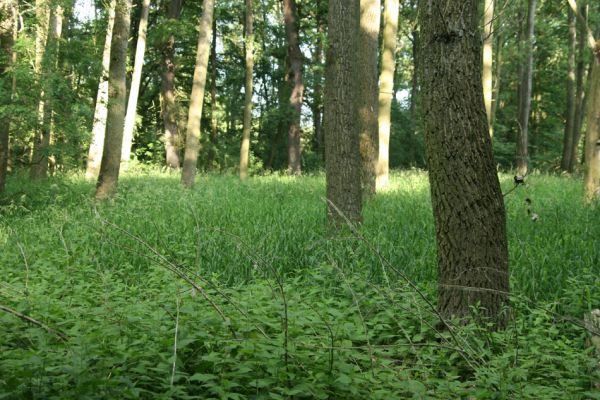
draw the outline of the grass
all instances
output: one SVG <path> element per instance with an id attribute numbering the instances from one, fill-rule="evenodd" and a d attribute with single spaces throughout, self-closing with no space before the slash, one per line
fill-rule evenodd
<path id="1" fill-rule="evenodd" d="M 435 297 L 435 240 L 427 180 L 421 171 L 394 174 L 391 188 L 365 203 L 363 233 L 379 254 L 375 254 L 365 242 L 349 238 L 335 240 L 327 236 L 323 177 L 264 176 L 242 183 L 232 176 L 200 175 L 194 191 L 181 190 L 177 176 L 142 170 L 122 177 L 117 198 L 101 204 L 92 200 L 94 185 L 73 174 L 34 184 L 21 177 L 12 180 L 0 204 L 0 303 L 67 334 L 67 341 L 0 311 L 0 398 L 458 398 L 566 398 L 599 398 L 592 385 L 600 379 L 591 350 L 585 348 L 586 332 L 560 316 L 581 319 L 584 312 L 600 305 L 600 216 L 598 206 L 583 206 L 579 179 L 539 175 L 528 176 L 528 185 L 506 195 L 514 317 L 507 332 L 493 334 L 474 326 L 457 329 L 455 338 L 435 330 L 436 319 L 426 303 L 380 260 L 382 256 L 417 283 L 431 302 Z M 511 176 L 501 176 L 504 193 L 513 187 Z M 532 222 L 531 212 L 540 216 Z"/>

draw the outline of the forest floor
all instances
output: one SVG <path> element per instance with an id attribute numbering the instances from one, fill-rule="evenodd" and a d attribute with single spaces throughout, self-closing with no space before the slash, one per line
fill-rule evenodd
<path id="1" fill-rule="evenodd" d="M 436 278 L 434 229 L 426 174 L 414 171 L 394 174 L 390 189 L 365 202 L 361 236 L 331 237 L 326 228 L 324 176 L 263 176 L 242 183 L 234 176 L 200 175 L 194 190 L 182 190 L 177 176 L 142 169 L 121 176 L 117 198 L 100 204 L 93 201 L 94 184 L 72 174 L 33 184 L 26 179 L 13 178 L 0 202 L 0 399 L 216 398 L 225 399 L 339 398 L 346 399 L 439 398 L 600 399 L 598 362 L 580 321 L 588 310 L 600 307 L 600 208 L 582 205 L 580 179 L 537 175 L 527 177 L 527 184 L 505 195 L 508 219 L 512 297 L 510 326 L 504 332 L 490 333 L 480 325 L 463 326 L 440 332 L 434 311 Z M 513 189 L 512 176 L 501 175 L 504 193 Z"/>

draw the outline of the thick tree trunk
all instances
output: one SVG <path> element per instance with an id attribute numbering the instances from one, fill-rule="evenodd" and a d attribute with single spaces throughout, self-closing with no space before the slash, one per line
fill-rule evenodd
<path id="1" fill-rule="evenodd" d="M 133 74 L 129 93 L 129 97 L 123 134 L 123 142 L 121 156 L 121 161 L 124 165 L 122 167 L 127 168 L 128 161 L 130 160 L 137 105 L 144 61 L 146 42 L 146 34 L 147 30 L 150 0 L 143 0 L 139 26 L 135 57 Z"/>
<path id="2" fill-rule="evenodd" d="M 96 179 L 100 168 L 105 135 L 107 114 L 108 92 L 109 83 L 108 78 L 110 62 L 110 54 L 115 12 L 116 0 L 111 0 L 108 10 L 108 23 L 102 61 L 102 71 L 98 88 L 91 139 L 86 168 L 86 179 Z"/>
<path id="3" fill-rule="evenodd" d="M 379 94 L 378 99 L 379 103 L 378 120 L 379 150 L 376 173 L 376 186 L 377 190 L 381 189 L 387 186 L 389 181 L 389 146 L 391 127 L 391 112 L 392 98 L 394 87 L 394 77 L 396 58 L 396 47 L 398 24 L 399 4 L 398 0 L 385 0 L 384 7 L 383 47 L 381 57 L 381 71 L 379 81 Z"/>
<path id="4" fill-rule="evenodd" d="M 537 0 L 528 0 L 528 8 L 527 21 L 522 43 L 524 55 L 520 76 L 518 123 L 519 122 L 517 140 L 516 163 L 517 172 L 521 175 L 527 174 L 529 161 L 528 148 L 529 125 L 531 106 L 532 76 L 533 66 L 533 43 Z"/>
<path id="5" fill-rule="evenodd" d="M 57 68 L 59 42 L 62 31 L 63 10 L 61 6 L 54 6 L 51 11 L 49 22 L 49 30 L 45 48 L 41 65 L 41 80 L 42 93 L 41 108 L 42 114 L 41 124 L 34 140 L 34 144 L 30 174 L 30 178 L 35 180 L 47 178 L 48 169 L 48 150 L 51 138 L 54 96 L 51 75 Z"/>
<path id="6" fill-rule="evenodd" d="M 177 123 L 176 106 L 175 83 L 175 35 L 170 33 L 162 49 L 162 82 L 161 86 L 162 106 L 162 115 L 163 119 L 166 160 L 167 167 L 171 170 L 176 170 L 180 168 L 180 137 Z M 170 0 L 168 8 L 168 16 L 169 20 L 174 21 L 178 20 L 180 16 L 182 8 L 182 0 Z"/>
<path id="7" fill-rule="evenodd" d="M 245 0 L 246 9 L 245 22 L 245 91 L 244 110 L 242 140 L 240 155 L 240 179 L 245 180 L 248 176 L 248 167 L 251 127 L 252 123 L 252 117 L 253 77 L 253 67 L 254 63 L 253 52 L 254 43 L 253 26 L 253 9 L 252 0 Z"/>
<path id="8" fill-rule="evenodd" d="M 296 0 L 283 0 L 283 11 L 290 67 L 292 88 L 290 98 L 290 105 L 292 110 L 289 122 L 288 139 L 288 166 L 290 173 L 297 175 L 301 173 L 301 135 L 300 122 L 304 91 L 302 57 L 301 49 L 300 51 L 298 20 Z"/>
<path id="9" fill-rule="evenodd" d="M 12 78 L 9 74 L 12 61 L 12 56 L 14 41 L 14 28 L 17 22 L 16 20 L 15 3 L 11 0 L 5 0 L 0 2 L 0 97 L 0 105 L 5 106 L 10 105 L 12 94 Z M 7 173 L 9 152 L 10 116 L 6 111 L 0 117 L 0 193 L 4 192 Z"/>
<path id="10" fill-rule="evenodd" d="M 360 5 L 359 0 L 329 0 L 328 25 L 328 36 L 329 46 L 327 54 L 326 69 L 324 120 L 326 155 L 326 189 L 328 217 L 332 227 L 336 228 L 345 225 L 345 218 L 354 222 L 360 222 L 362 209 L 362 197 L 360 181 L 361 169 L 358 132 L 356 118 L 357 75 L 355 45 L 358 33 Z"/>
<path id="11" fill-rule="evenodd" d="M 588 102 L 587 121 L 587 127 L 585 145 L 585 153 L 586 171 L 584 179 L 585 197 L 586 201 L 596 200 L 600 199 L 600 38 L 596 43 L 594 50 L 594 63 L 590 78 L 590 89 Z"/>
<path id="12" fill-rule="evenodd" d="M 116 0 L 115 17 L 110 53 L 111 57 L 109 72 L 109 82 L 108 105 L 106 131 L 102 159 L 96 189 L 96 198 L 101 200 L 111 197 L 116 193 L 120 168 L 120 163 L 126 105 L 126 69 L 127 47 L 130 23 L 131 0 Z"/>
<path id="13" fill-rule="evenodd" d="M 189 189 L 193 186 L 196 173 L 197 163 L 200 146 L 201 121 L 205 90 L 208 63 L 210 52 L 212 33 L 212 25 L 214 9 L 214 0 L 203 0 L 203 14 L 200 21 L 197 51 L 190 102 L 187 125 L 186 142 L 182 176 L 182 184 Z"/>
<path id="14" fill-rule="evenodd" d="M 575 90 L 576 82 L 576 63 L 575 54 L 577 45 L 576 30 L 576 21 L 574 12 L 568 7 L 568 19 L 569 31 L 567 68 L 566 113 L 566 118 L 561 163 L 560 167 L 562 171 L 569 171 L 571 164 L 571 157 L 573 153 L 575 121 L 576 119 L 576 102 L 577 102 Z"/>
<path id="15" fill-rule="evenodd" d="M 493 138 L 492 110 L 493 80 L 493 33 L 494 11 L 495 0 L 484 0 L 484 8 L 483 51 L 483 75 L 482 80 L 485 106 L 488 123 L 489 136 Z"/>
<path id="16" fill-rule="evenodd" d="M 457 316 L 468 319 L 471 314 L 471 307 L 478 304 L 483 308 L 482 312 L 500 327 L 506 324 L 506 314 L 501 312 L 508 303 L 509 279 L 505 208 L 495 167 L 482 92 L 481 49 L 479 26 L 478 0 L 434 0 L 420 3 L 419 18 L 421 37 L 419 78 L 422 86 L 421 97 L 427 159 L 436 232 L 438 268 L 438 310 L 445 317 Z"/>
<path id="17" fill-rule="evenodd" d="M 209 170 L 214 168 L 214 162 L 215 164 L 218 129 L 217 112 L 217 55 L 216 51 L 217 41 L 217 31 L 216 20 L 213 19 L 213 24 L 212 28 L 213 32 L 211 50 L 210 58 L 211 72 L 211 87 L 210 91 L 211 105 L 211 112 L 210 119 L 211 117 L 210 142 L 210 148 L 208 149 L 207 160 L 207 169 Z"/>
<path id="18" fill-rule="evenodd" d="M 376 187 L 376 172 L 378 153 L 378 62 L 377 58 L 379 31 L 381 19 L 381 5 L 380 0 L 360 0 L 360 25 L 358 37 L 357 62 L 357 86 L 357 102 L 359 145 L 361 160 L 361 181 L 363 193 L 367 195 L 375 194 Z"/>

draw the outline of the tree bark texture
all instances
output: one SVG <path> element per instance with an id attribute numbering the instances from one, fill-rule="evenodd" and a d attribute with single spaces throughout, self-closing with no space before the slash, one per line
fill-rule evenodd
<path id="1" fill-rule="evenodd" d="M 389 147 L 391 128 L 391 113 L 392 99 L 394 87 L 394 77 L 396 60 L 397 38 L 399 6 L 399 0 L 385 0 L 383 17 L 384 21 L 383 34 L 383 45 L 381 57 L 381 71 L 379 81 L 379 94 L 378 99 L 379 103 L 378 116 L 378 157 L 376 173 L 376 189 L 378 190 L 387 186 L 389 182 Z"/>
<path id="2" fill-rule="evenodd" d="M 567 67 L 566 104 L 566 109 L 565 128 L 563 140 L 563 148 L 560 167 L 562 171 L 568 171 L 571 164 L 571 157 L 573 153 L 572 149 L 574 138 L 574 134 L 576 115 L 576 57 L 575 55 L 577 46 L 576 29 L 576 21 L 574 12 L 568 7 L 568 23 L 569 27 Z"/>
<path id="3" fill-rule="evenodd" d="M 363 193 L 367 195 L 374 195 L 376 188 L 376 171 L 378 155 L 378 96 L 379 92 L 378 83 L 378 42 L 381 18 L 381 5 L 380 0 L 360 0 L 360 26 L 358 36 L 357 65 L 357 88 L 357 102 L 359 145 L 361 160 L 361 181 Z"/>
<path id="4" fill-rule="evenodd" d="M 328 217 L 330 224 L 334 229 L 345 225 L 345 217 L 353 222 L 360 222 L 362 209 L 362 197 L 360 180 L 361 172 L 359 149 L 359 142 L 356 118 L 356 50 L 353 44 L 357 43 L 360 7 L 359 0 L 330 0 L 328 15 L 328 38 L 329 46 L 327 51 L 324 113 L 325 145 L 326 189 Z"/>
<path id="5" fill-rule="evenodd" d="M 176 170 L 180 168 L 180 137 L 177 122 L 175 86 L 175 36 L 171 32 L 162 47 L 162 82 L 161 86 L 162 106 L 162 115 L 163 119 L 166 163 L 167 167 L 171 170 Z M 182 0 L 172 0 L 169 2 L 167 14 L 169 20 L 173 22 L 179 19 L 182 11 Z"/>
<path id="6" fill-rule="evenodd" d="M 149 10 L 150 4 L 150 0 L 143 0 L 138 33 L 135 56 L 134 68 L 129 92 L 129 96 L 123 134 L 123 141 L 121 153 L 121 161 L 126 169 L 130 159 L 133 140 L 133 134 L 135 123 L 136 112 L 144 61 Z"/>
<path id="7" fill-rule="evenodd" d="M 10 70 L 12 62 L 12 56 L 14 41 L 14 27 L 17 22 L 15 18 L 16 16 L 14 0 L 2 0 L 0 3 L 0 99 L 0 106 L 5 107 L 11 103 L 12 85 L 12 79 Z M 4 192 L 7 174 L 9 151 L 10 117 L 9 113 L 4 109 L 0 114 L 0 193 Z"/>
<path id="8" fill-rule="evenodd" d="M 100 200 L 112 197 L 116 193 L 120 168 L 120 163 L 126 105 L 126 69 L 127 47 L 130 23 L 131 0 L 116 0 L 115 17 L 111 42 L 109 76 L 108 108 L 107 113 L 106 132 L 101 164 L 96 189 L 96 198 Z"/>
<path id="9" fill-rule="evenodd" d="M 109 85 L 108 78 L 111 53 L 110 55 L 112 37 L 115 14 L 116 0 L 111 0 L 108 10 L 108 22 L 105 42 L 103 51 L 102 66 L 102 70 L 98 88 L 91 139 L 86 168 L 86 179 L 92 179 L 97 177 L 100 167 L 104 143 L 107 116 L 108 90 Z"/>
<path id="10" fill-rule="evenodd" d="M 249 151 L 250 145 L 250 138 L 252 123 L 252 113 L 253 81 L 253 67 L 254 63 L 253 52 L 254 45 L 253 24 L 253 9 L 252 0 L 245 0 L 246 7 L 245 24 L 245 94 L 244 107 L 243 126 L 242 139 L 240 155 L 240 180 L 247 180 L 248 174 Z"/>
<path id="11" fill-rule="evenodd" d="M 196 173 L 198 155 L 200 148 L 201 121 L 205 90 L 207 73 L 207 69 L 210 52 L 212 35 L 212 25 L 214 9 L 214 0 L 203 0 L 203 13 L 200 21 L 199 30 L 199 35 L 193 81 L 188 114 L 186 141 L 182 175 L 182 184 L 189 189 L 193 186 Z"/>
<path id="12" fill-rule="evenodd" d="M 59 42 L 62 32 L 63 8 L 57 5 L 51 8 L 48 30 L 48 34 L 41 64 L 41 82 L 42 92 L 40 106 L 42 119 L 38 131 L 34 139 L 34 143 L 30 173 L 30 178 L 35 180 L 47 178 L 48 169 L 48 153 L 51 137 L 54 93 L 51 76 L 57 70 Z"/>
<path id="13" fill-rule="evenodd" d="M 494 12 L 495 0 L 484 0 L 484 14 L 483 45 L 483 75 L 482 79 L 483 87 L 484 99 L 490 137 L 493 137 L 492 111 L 493 91 L 493 32 Z"/>
<path id="14" fill-rule="evenodd" d="M 493 157 L 483 97 L 481 62 L 481 38 L 479 30 L 478 0 L 434 0 L 421 2 L 419 8 L 419 21 L 421 29 L 420 66 L 419 72 L 426 150 L 432 201 L 436 230 L 438 270 L 438 309 L 444 317 L 456 316 L 468 319 L 473 305 L 480 304 L 485 314 L 501 328 L 506 323 L 506 315 L 500 312 L 508 302 L 509 280 L 505 209 Z"/>
<path id="15" fill-rule="evenodd" d="M 301 173 L 301 135 L 300 122 L 304 91 L 303 75 L 302 54 L 300 49 L 298 19 L 296 0 L 283 0 L 283 12 L 288 52 L 288 56 L 290 64 L 290 80 L 292 87 L 290 97 L 291 116 L 289 120 L 288 139 L 288 166 L 290 173 L 297 175 Z"/>
<path id="16" fill-rule="evenodd" d="M 521 175 L 527 174 L 529 161 L 528 147 L 529 139 L 529 124 L 531 108 L 531 101 L 533 66 L 533 46 L 536 8 L 537 0 L 528 0 L 528 7 L 527 20 L 523 38 L 522 46 L 524 57 L 520 74 L 519 100 L 518 117 L 518 128 L 516 152 L 516 166 L 517 172 Z"/>
<path id="17" fill-rule="evenodd" d="M 587 107 L 587 126 L 585 146 L 585 154 L 586 170 L 584 179 L 585 199 L 588 201 L 600 199 L 600 38 L 593 49 L 594 55 L 594 63 L 590 78 L 590 89 Z"/>

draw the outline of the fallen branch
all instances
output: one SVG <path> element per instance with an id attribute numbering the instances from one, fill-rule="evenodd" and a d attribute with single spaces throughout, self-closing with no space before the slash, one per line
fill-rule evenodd
<path id="1" fill-rule="evenodd" d="M 0 305 L 0 310 L 1 310 L 9 314 L 13 315 L 22 320 L 37 326 L 58 337 L 65 342 L 70 338 L 65 334 L 57 330 L 52 328 L 37 320 L 27 315 L 21 313 L 6 306 Z"/>

